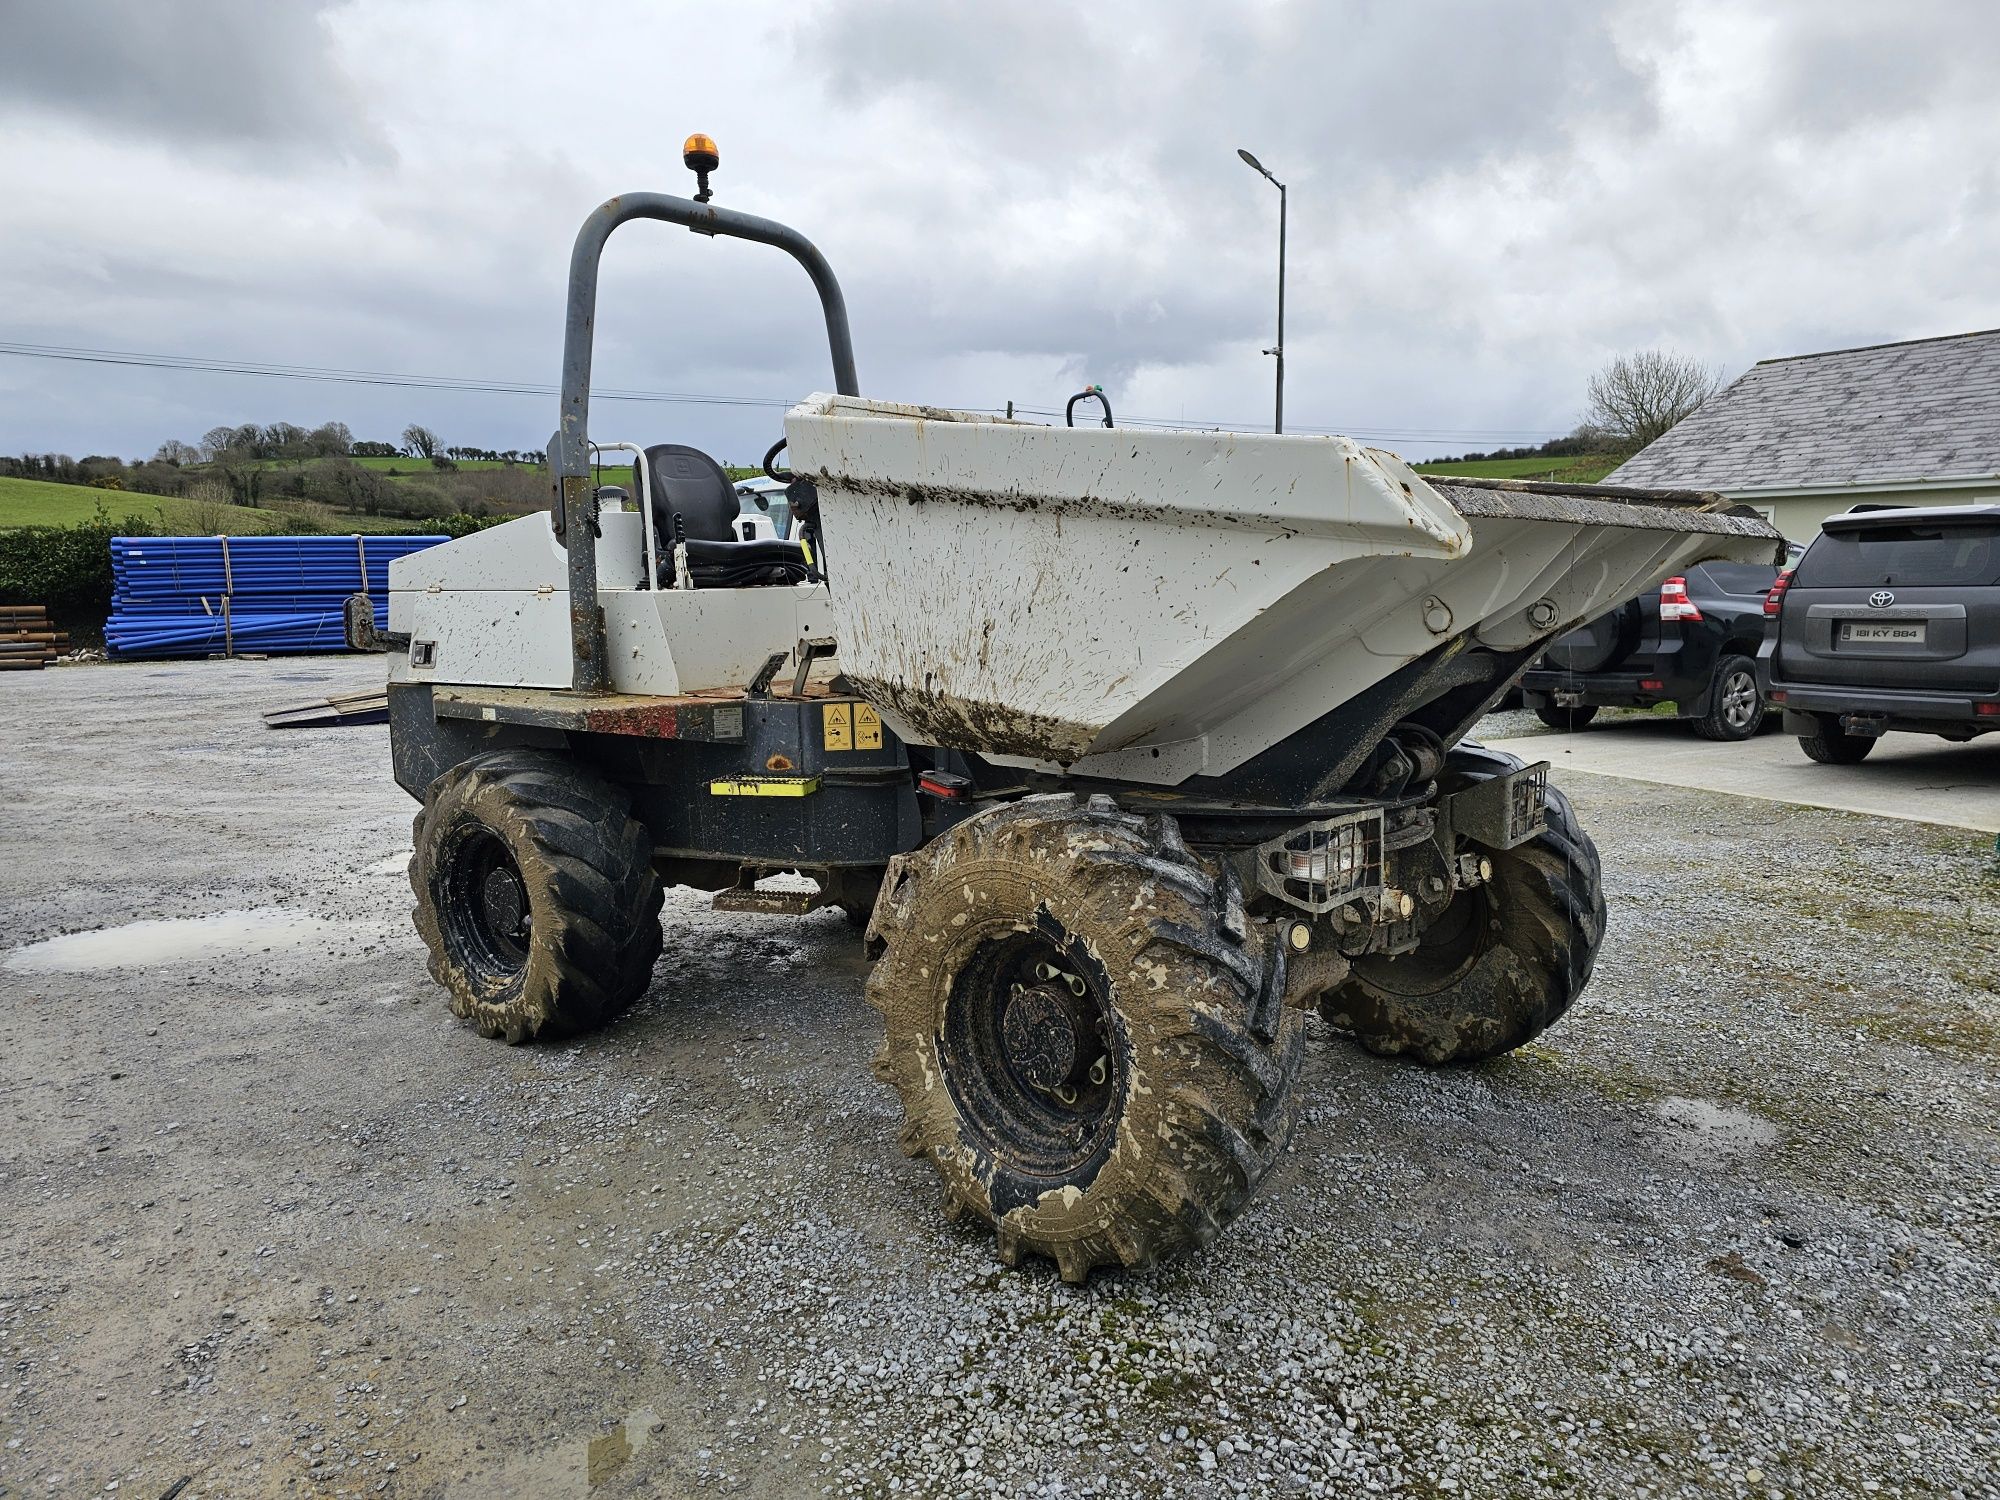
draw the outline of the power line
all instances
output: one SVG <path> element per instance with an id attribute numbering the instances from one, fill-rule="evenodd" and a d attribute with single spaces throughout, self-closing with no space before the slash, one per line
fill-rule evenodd
<path id="1" fill-rule="evenodd" d="M 436 376 L 64 346 L 0 341 L 0 355 L 44 360 L 318 382 L 473 393 L 554 397 L 561 393 L 556 385 L 472 377 Z M 1529 442 L 1562 435 L 1566 429 L 1440 429 L 1364 424 L 1344 426 L 1292 426 L 1300 434 L 1417 442 Z M 736 396 L 592 386 L 592 400 L 784 410 L 795 403 L 784 398 Z M 1120 424 L 1153 429 L 1198 428 L 1242 432 L 1257 432 L 1264 424 L 1205 418 L 1171 418 L 1123 415 Z M 1060 409 L 1016 405 L 1015 414 L 1055 418 L 1064 415 Z M 964 407 L 985 414 L 999 414 L 998 407 Z"/>
<path id="2" fill-rule="evenodd" d="M 62 361 L 365 385 L 552 397 L 561 394 L 555 385 L 463 377 L 431 376 L 205 358 L 0 341 L 0 354 Z M 683 404 L 783 408 L 793 403 L 782 399 L 635 390 L 592 386 L 593 399 Z"/>

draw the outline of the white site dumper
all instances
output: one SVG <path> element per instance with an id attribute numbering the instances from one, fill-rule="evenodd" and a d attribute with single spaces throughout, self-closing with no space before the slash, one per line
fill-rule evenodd
<path id="1" fill-rule="evenodd" d="M 721 910 L 846 912 L 875 960 L 866 995 L 886 1021 L 876 1072 L 902 1096 L 902 1147 L 940 1172 L 948 1209 L 991 1225 L 1003 1260 L 1041 1253 L 1071 1279 L 1205 1242 L 1244 1205 L 1288 1141 L 1308 1006 L 1373 1050 L 1435 1064 L 1467 1064 L 1517 1047 L 1563 1015 L 1587 982 L 1605 923 L 1598 853 L 1544 772 L 1464 739 L 1550 638 L 1697 561 L 1775 557 L 1778 533 L 1709 495 L 1418 477 L 1395 456 L 1336 438 L 1048 426 L 860 399 L 840 290 L 823 258 L 793 230 L 707 203 L 713 144 L 694 138 L 698 199 L 629 194 L 597 209 L 575 245 L 552 509 L 394 563 L 387 634 L 360 598 L 349 609 L 354 642 L 388 650 L 395 774 L 421 805 L 411 866 L 417 925 L 456 1013 L 513 1042 L 601 1023 L 648 991 L 660 947 L 663 884 L 709 889 Z M 807 269 L 823 301 L 837 391 L 793 406 L 764 469 L 785 487 L 793 537 L 743 536 L 735 487 L 712 458 L 684 445 L 632 446 L 629 485 L 595 486 L 587 418 L 597 259 L 611 229 L 640 216 L 780 247 Z"/>

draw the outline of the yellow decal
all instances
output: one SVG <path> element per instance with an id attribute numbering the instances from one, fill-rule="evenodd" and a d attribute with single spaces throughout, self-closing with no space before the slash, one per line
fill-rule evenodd
<path id="1" fill-rule="evenodd" d="M 708 783 L 710 794 L 718 796 L 777 797 L 804 797 L 820 789 L 820 779 L 817 775 L 804 777 L 744 777 L 716 779 Z"/>
<path id="2" fill-rule="evenodd" d="M 882 727 L 879 715 L 872 705 L 858 702 L 854 707 L 855 748 L 863 750 L 880 750 L 883 744 Z"/>
<path id="3" fill-rule="evenodd" d="M 823 705 L 823 739 L 824 749 L 829 752 L 848 751 L 854 748 L 853 704 L 845 702 L 831 702 Z"/>

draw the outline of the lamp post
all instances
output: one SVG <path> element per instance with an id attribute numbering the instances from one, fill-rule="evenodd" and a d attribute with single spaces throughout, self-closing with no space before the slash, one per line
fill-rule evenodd
<path id="1" fill-rule="evenodd" d="M 1276 347 L 1261 351 L 1276 358 L 1276 393 L 1274 431 L 1281 434 L 1283 430 L 1284 344 L 1285 264 L 1287 197 L 1286 185 L 1278 180 L 1249 150 L 1239 148 L 1238 155 L 1245 163 L 1278 188 L 1280 195 L 1280 218 L 1277 328 Z"/>

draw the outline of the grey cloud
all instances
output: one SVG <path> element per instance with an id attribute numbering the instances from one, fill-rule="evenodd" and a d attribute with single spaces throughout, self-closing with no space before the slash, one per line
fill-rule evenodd
<path id="1" fill-rule="evenodd" d="M 181 142 L 248 153 L 260 147 L 281 162 L 315 154 L 380 159 L 388 153 L 380 131 L 366 118 L 353 82 L 337 63 L 322 17 L 327 5 L 256 0 L 9 0 L 0 24 L 0 113 L 48 112 L 76 123 L 158 142 Z"/>
<path id="2" fill-rule="evenodd" d="M 1292 184 L 1287 413 L 1297 425 L 1404 428 L 1411 453 L 1490 445 L 1574 421 L 1589 371 L 1609 355 L 1660 343 L 1735 369 L 1763 355 L 2000 323 L 1989 248 L 2000 235 L 2000 120 L 1987 102 L 2000 62 L 2000 16 L 1973 4 L 1667 0 L 1206 5 L 1105 0 L 1087 7 L 858 3 L 683 8 L 608 0 L 592 30 L 616 41 L 592 72 L 552 71 L 546 15 L 502 0 L 357 0 L 332 9 L 78 6 L 55 41 L 44 18 L 0 64 L 0 125 L 65 118 L 49 153 L 0 153 L 0 299 L 19 338 L 366 368 L 553 378 L 569 237 L 587 207 L 611 191 L 686 188 L 672 145 L 694 127 L 723 140 L 722 202 L 798 225 L 826 250 L 847 288 L 866 391 L 943 403 L 1053 405 L 1083 380 L 1104 380 L 1123 414 L 1253 421 L 1269 410 L 1277 195 L 1234 157 L 1248 145 Z M 600 298 L 598 378 L 607 384 L 785 399 L 826 384 L 826 359 L 808 286 L 771 252 L 636 225 L 612 243 Z M 539 444 L 552 421 L 552 402 L 216 380 L 175 390 L 188 415 L 165 432 L 156 376 L 0 364 L 0 445 L 146 448 L 224 420 L 341 417 L 374 436 L 414 418 L 476 442 Z M 606 435 L 676 435 L 741 459 L 774 435 L 769 409 L 605 407 Z M 671 59 L 672 89 L 632 87 L 631 58 Z M 115 223 L 90 210 L 101 188 L 121 195 Z"/>

